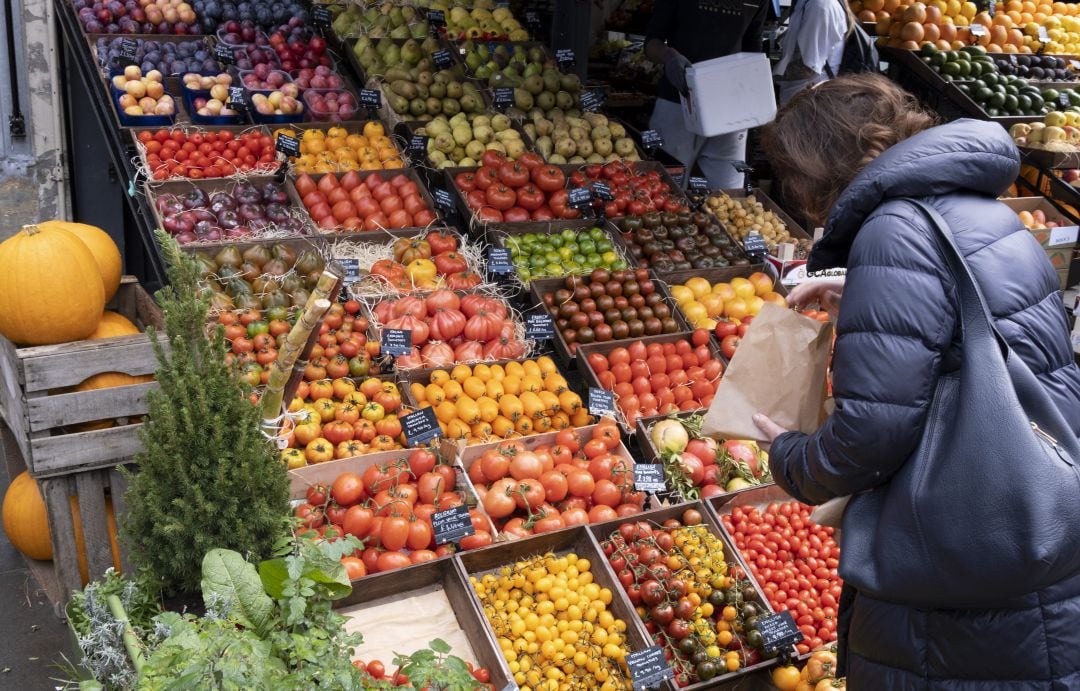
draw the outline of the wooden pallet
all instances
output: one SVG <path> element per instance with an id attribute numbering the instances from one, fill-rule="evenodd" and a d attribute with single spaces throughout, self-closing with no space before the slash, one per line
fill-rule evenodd
<path id="1" fill-rule="evenodd" d="M 42 479 L 39 484 L 49 517 L 49 528 L 54 560 L 44 561 L 26 558 L 25 562 L 53 605 L 57 618 L 65 619 L 64 609 L 74 590 L 82 589 L 84 582 L 80 567 L 80 555 L 85 562 L 88 581 L 102 577 L 107 569 L 119 565 L 121 571 L 130 571 L 124 546 L 117 540 L 118 564 L 112 553 L 107 515 L 107 502 L 111 502 L 113 514 L 117 523 L 126 511 L 124 497 L 128 481 L 119 471 L 119 466 L 114 466 L 81 471 Z M 14 435 L 0 424 L 0 447 L 9 477 L 13 479 L 26 469 Z M 76 535 L 76 506 L 83 547 L 81 556 Z"/>
<path id="2" fill-rule="evenodd" d="M 93 376 L 105 372 L 121 372 L 135 376 L 155 373 L 157 363 L 148 336 L 141 334 L 97 340 L 88 340 L 45 346 L 20 348 L 0 335 L 0 412 L 31 475 L 40 478 L 114 465 L 133 456 L 140 448 L 137 436 L 141 424 L 129 424 L 89 431 L 80 431 L 71 426 L 93 421 L 141 416 L 147 412 L 146 393 L 158 385 L 154 382 L 81 392 L 67 391 Z M 119 290 L 108 308 L 122 314 L 142 329 L 152 325 L 161 329 L 162 313 L 151 297 L 133 277 L 124 277 Z"/>

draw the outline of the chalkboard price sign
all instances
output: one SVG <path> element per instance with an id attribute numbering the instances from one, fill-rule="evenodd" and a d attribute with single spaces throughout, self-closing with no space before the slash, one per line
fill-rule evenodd
<path id="1" fill-rule="evenodd" d="M 656 130 L 650 129 L 642 132 L 641 135 L 642 147 L 648 150 L 653 150 L 661 148 L 663 145 L 663 139 L 661 134 Z"/>
<path id="2" fill-rule="evenodd" d="M 452 57 L 449 51 L 445 50 L 440 50 L 432 53 L 431 58 L 437 70 L 442 70 L 449 69 L 452 65 Z"/>
<path id="3" fill-rule="evenodd" d="M 393 329 L 385 329 L 382 331 L 381 344 L 381 353 L 394 356 L 405 355 L 411 352 L 411 330 Z"/>
<path id="4" fill-rule="evenodd" d="M 588 398 L 588 407 L 589 413 L 593 415 L 614 418 L 616 417 L 613 392 L 598 388 L 590 387 Z"/>
<path id="5" fill-rule="evenodd" d="M 275 141 L 275 149 L 289 157 L 296 157 L 300 156 L 300 142 L 295 137 L 284 134 L 279 134 Z"/>
<path id="6" fill-rule="evenodd" d="M 575 188 L 571 188 L 568 193 L 568 204 L 573 207 L 579 209 L 591 206 L 593 201 L 592 191 L 587 187 L 579 187 Z"/>
<path id="7" fill-rule="evenodd" d="M 136 64 L 138 43 L 135 39 L 126 38 L 121 40 L 118 61 L 121 66 Z"/>
<path id="8" fill-rule="evenodd" d="M 549 340 L 554 338 L 554 325 L 551 316 L 545 313 L 539 314 L 531 314 L 527 315 L 525 324 L 526 334 L 526 338 L 532 340 Z"/>
<path id="9" fill-rule="evenodd" d="M 324 27 L 328 27 L 331 25 L 332 17 L 329 7 L 322 5 L 316 5 L 312 11 L 312 21 L 315 26 Z"/>
<path id="10" fill-rule="evenodd" d="M 636 491 L 653 492 L 665 492 L 667 488 L 664 476 L 662 464 L 653 464 L 637 463 L 634 467 L 634 486 Z"/>
<path id="11" fill-rule="evenodd" d="M 449 193 L 445 190 L 440 188 L 434 188 L 432 192 L 434 200 L 437 206 L 445 210 L 449 211 L 453 209 L 454 205 L 453 199 Z"/>
<path id="12" fill-rule="evenodd" d="M 557 64 L 560 69 L 567 69 L 573 67 L 576 63 L 576 55 L 573 49 L 563 48 L 565 49 L 558 49 L 555 55 Z"/>
<path id="13" fill-rule="evenodd" d="M 744 240 L 744 249 L 748 255 L 761 255 L 767 253 L 767 248 L 764 237 L 758 233 L 749 233 Z"/>
<path id="14" fill-rule="evenodd" d="M 339 258 L 334 261 L 342 268 L 346 283 L 353 283 L 359 281 L 361 276 L 359 260 L 355 258 Z"/>
<path id="15" fill-rule="evenodd" d="M 444 436 L 442 430 L 438 423 L 434 408 L 429 407 L 401 417 L 400 419 L 405 436 L 409 446 L 415 446 L 422 445 L 438 437 Z"/>
<path id="16" fill-rule="evenodd" d="M 634 690 L 639 691 L 659 688 L 665 680 L 674 679 L 674 673 L 668 663 L 660 646 L 652 646 L 643 650 L 626 655 L 625 660 L 630 672 Z"/>
<path id="17" fill-rule="evenodd" d="M 362 106 L 367 108 L 378 109 L 381 105 L 381 94 L 379 91 L 371 89 L 361 89 L 359 101 Z"/>
<path id="18" fill-rule="evenodd" d="M 603 95 L 598 91 L 595 90 L 585 91 L 581 98 L 581 110 L 588 112 L 594 112 L 599 110 L 603 104 Z"/>
<path id="19" fill-rule="evenodd" d="M 219 43 L 215 46 L 214 53 L 214 57 L 217 62 L 222 65 L 231 65 L 235 63 L 235 58 L 234 49 L 223 43 Z"/>
<path id="20" fill-rule="evenodd" d="M 488 260 L 487 267 L 489 273 L 498 274 L 505 274 L 512 273 L 514 269 L 511 257 L 510 250 L 506 248 L 490 248 L 488 254 Z"/>
<path id="21" fill-rule="evenodd" d="M 459 541 L 463 538 L 475 534 L 475 530 L 467 506 L 462 505 L 443 511 L 431 514 L 431 523 L 434 534 L 435 545 L 440 545 Z"/>
<path id="22" fill-rule="evenodd" d="M 503 109 L 508 108 L 514 104 L 514 92 L 512 88 L 508 87 L 500 87 L 493 90 L 493 106 L 498 109 Z"/>
<path id="23" fill-rule="evenodd" d="M 805 638 L 797 626 L 790 612 L 783 611 L 777 614 L 761 617 L 757 620 L 756 627 L 764 641 L 763 649 L 768 650 L 779 650 L 800 642 Z"/>

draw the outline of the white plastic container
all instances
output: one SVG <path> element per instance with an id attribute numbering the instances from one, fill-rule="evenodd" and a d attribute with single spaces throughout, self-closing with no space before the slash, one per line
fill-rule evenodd
<path id="1" fill-rule="evenodd" d="M 756 127 L 774 120 L 777 109 L 770 66 L 765 54 L 743 52 L 694 64 L 685 72 L 690 96 L 681 98 L 685 127 L 694 133 L 708 137 Z"/>

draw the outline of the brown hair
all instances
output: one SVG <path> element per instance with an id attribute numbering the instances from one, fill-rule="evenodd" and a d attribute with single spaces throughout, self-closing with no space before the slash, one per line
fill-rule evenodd
<path id="1" fill-rule="evenodd" d="M 782 184 L 784 198 L 793 212 L 800 212 L 815 223 L 823 225 L 838 197 L 865 166 L 891 146 L 936 124 L 935 117 L 923 109 L 913 96 L 882 76 L 873 73 L 841 76 L 801 92 L 779 111 L 774 122 L 764 128 L 762 142 L 766 155 Z"/>

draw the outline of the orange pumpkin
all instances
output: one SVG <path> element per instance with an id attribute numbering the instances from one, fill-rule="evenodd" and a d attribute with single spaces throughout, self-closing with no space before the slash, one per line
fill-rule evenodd
<path id="1" fill-rule="evenodd" d="M 95 331 L 105 306 L 105 286 L 97 261 L 88 247 L 77 235 L 61 227 L 28 225 L 0 244 L 0 334 L 20 345 L 48 345 L 84 339 Z"/>
<path id="2" fill-rule="evenodd" d="M 45 230 L 57 228 L 73 233 L 77 237 L 85 244 L 92 254 L 101 274 L 105 293 L 105 299 L 106 303 L 111 300 L 119 288 L 122 271 L 122 259 L 121 254 L 117 246 L 110 236 L 103 229 L 90 225 L 81 223 L 56 220 L 50 220 L 38 224 L 38 228 Z"/>
<path id="3" fill-rule="evenodd" d="M 84 586 L 88 582 L 88 568 L 85 541 L 81 523 L 79 502 L 77 496 L 71 496 L 70 501 L 76 545 L 76 554 L 78 561 L 81 579 Z M 114 569 L 119 573 L 121 569 L 116 523 L 111 498 L 106 497 L 105 501 L 106 511 L 106 521 L 108 536 Z"/>
<path id="4" fill-rule="evenodd" d="M 116 312 L 106 310 L 103 314 L 96 330 L 87 338 L 92 340 L 131 335 L 135 335 L 141 333 L 138 327 L 124 316 Z"/>
<path id="5" fill-rule="evenodd" d="M 11 482 L 3 500 L 2 515 L 4 531 L 12 544 L 23 555 L 36 560 L 52 560 L 52 548 L 45 504 L 38 483 L 24 471 Z"/>
<path id="6" fill-rule="evenodd" d="M 74 388 L 75 392 L 81 392 L 115 387 L 132 385 L 154 381 L 154 375 L 133 376 L 117 372 L 105 372 L 89 378 Z M 116 424 L 114 420 L 98 420 L 74 426 L 78 431 L 88 431 L 104 429 L 112 427 Z"/>

